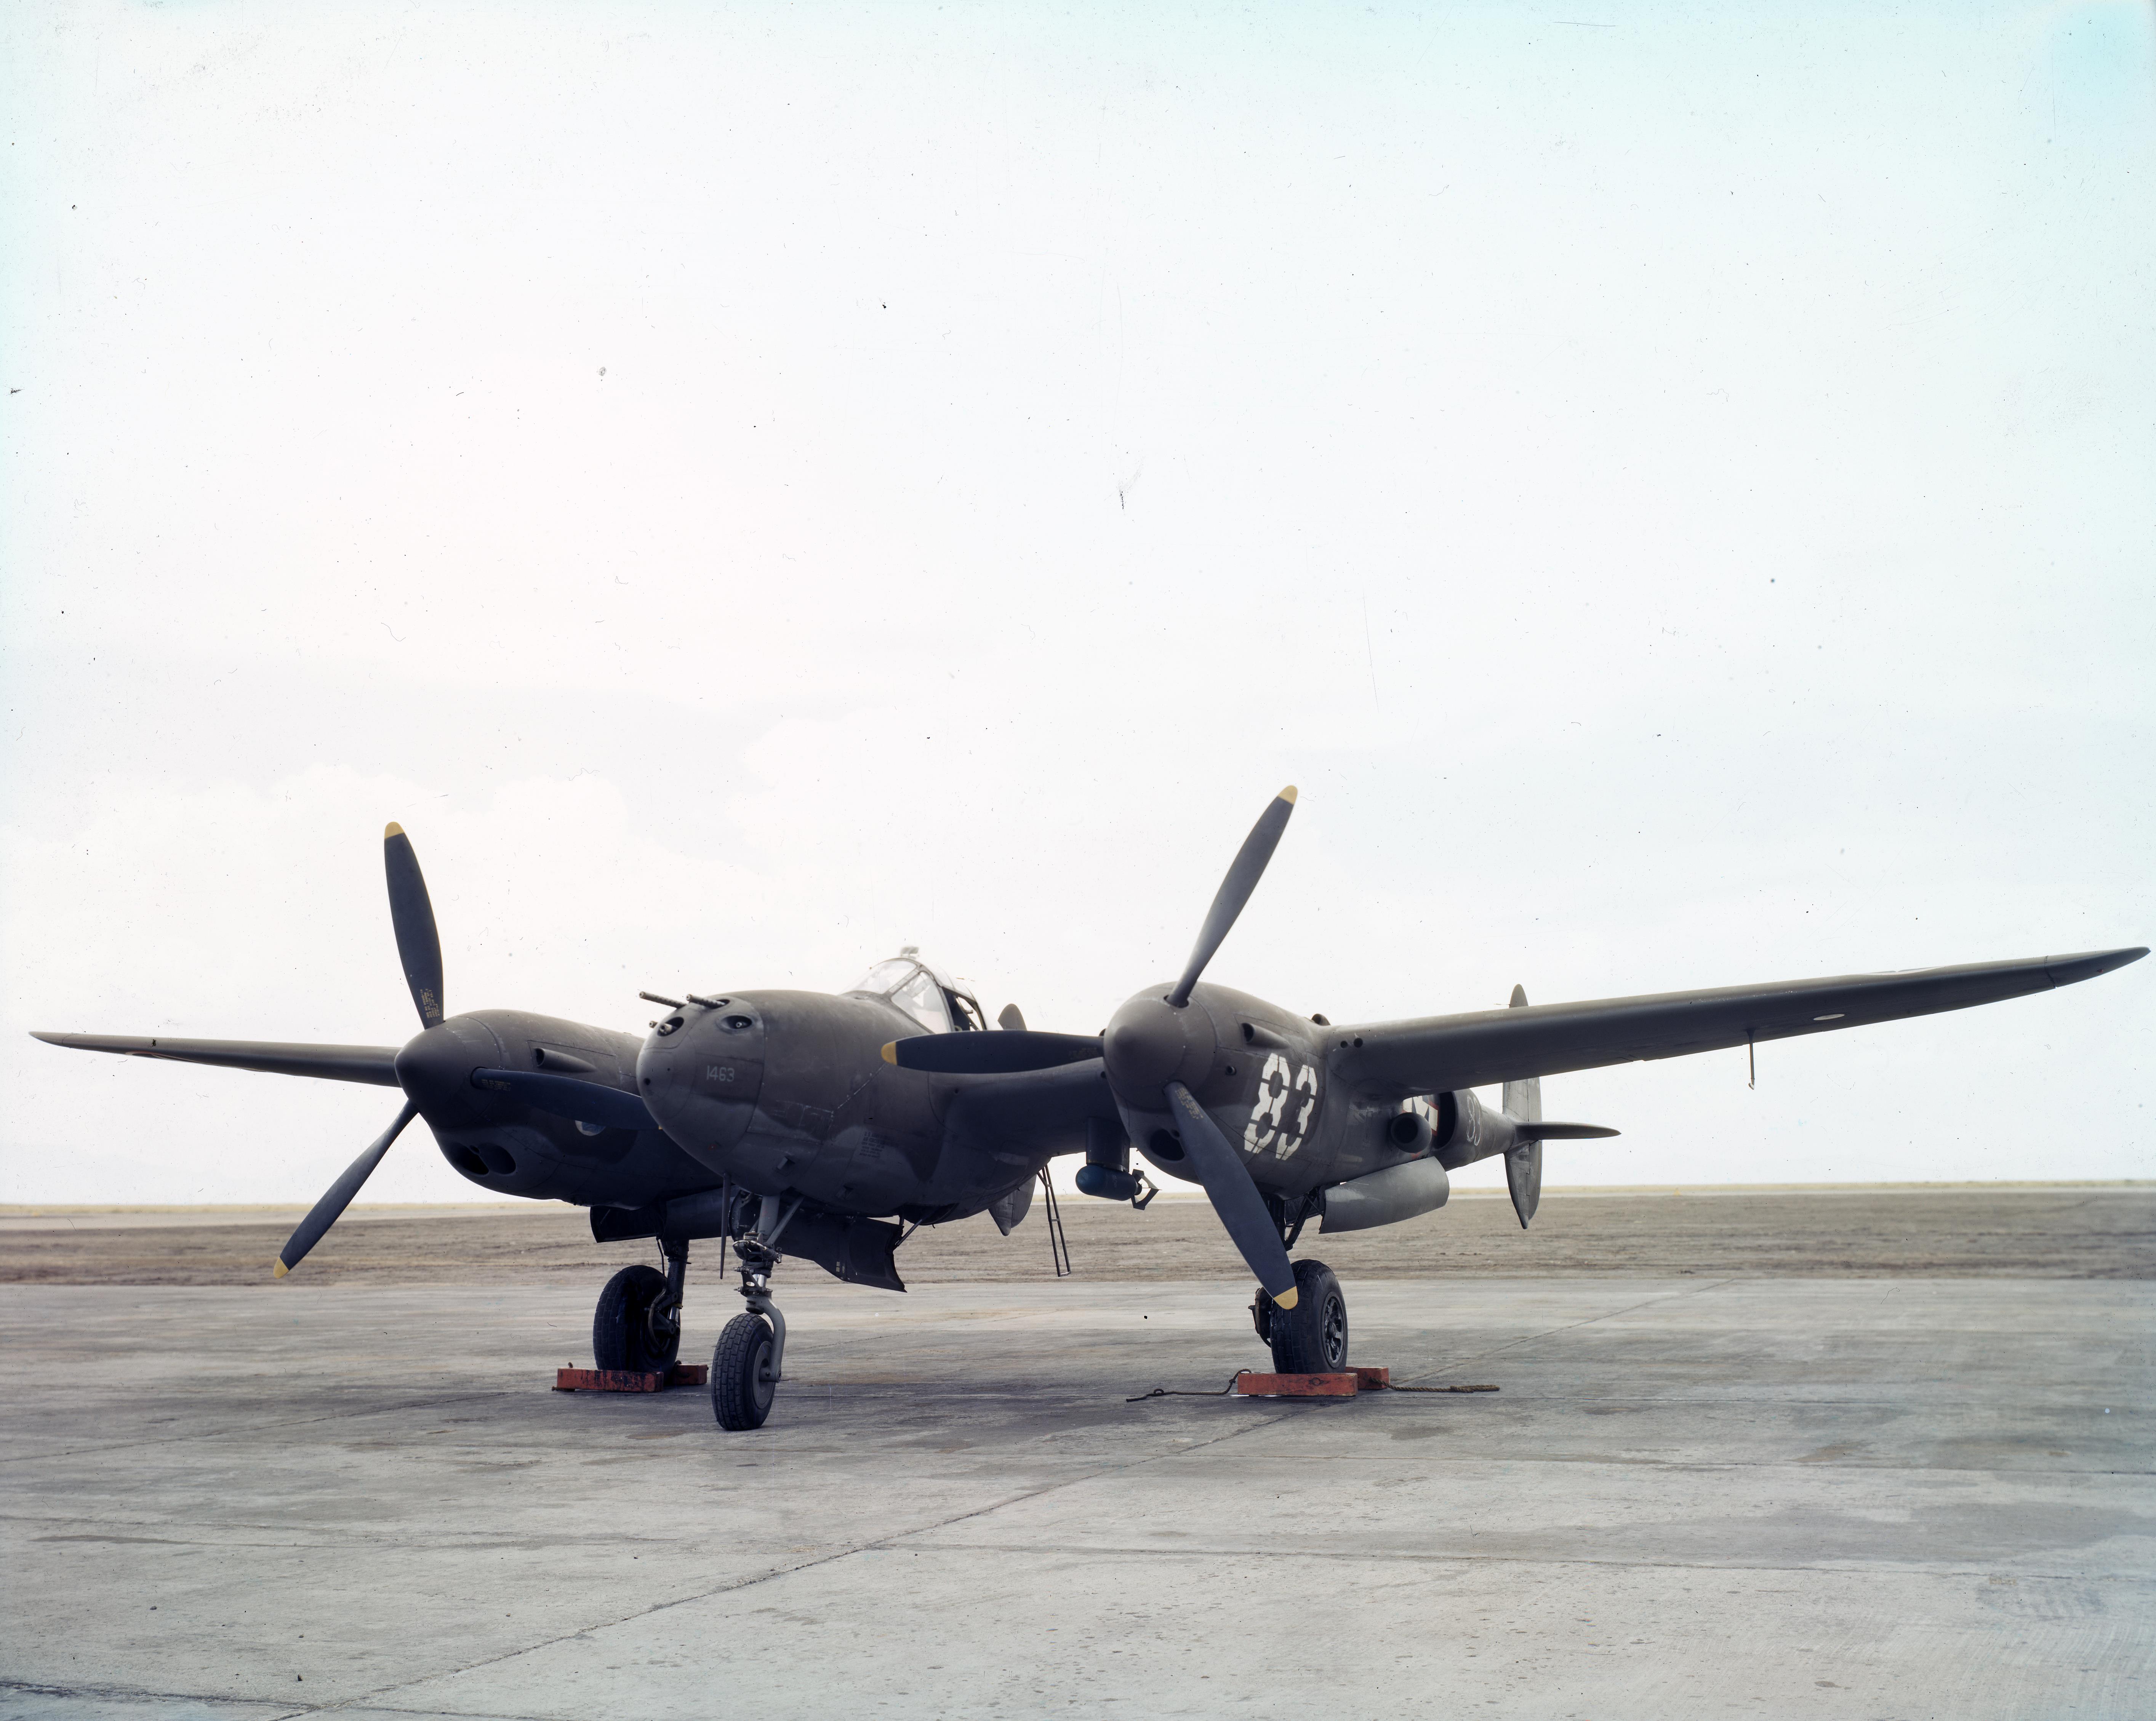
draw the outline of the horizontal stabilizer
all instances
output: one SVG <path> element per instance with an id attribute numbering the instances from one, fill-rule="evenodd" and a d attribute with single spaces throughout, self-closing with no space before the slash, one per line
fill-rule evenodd
<path id="1" fill-rule="evenodd" d="M 70 1048 L 393 1087 L 399 1086 L 394 1066 L 396 1047 L 223 1040 L 33 1032 L 33 1036 L 44 1042 Z"/>
<path id="2" fill-rule="evenodd" d="M 1561 1122 L 1515 1121 L 1513 1128 L 1517 1138 L 1524 1143 L 1549 1140 L 1576 1140 L 1613 1138 L 1620 1134 L 1618 1130 L 1609 1128 Z"/>

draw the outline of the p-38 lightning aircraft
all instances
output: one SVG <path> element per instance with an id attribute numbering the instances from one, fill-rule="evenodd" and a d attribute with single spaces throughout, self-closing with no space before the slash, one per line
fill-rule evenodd
<path id="1" fill-rule="evenodd" d="M 1329 1268 L 1290 1255 L 1312 1217 L 1323 1234 L 1398 1223 L 1444 1205 L 1450 1170 L 1500 1154 L 1522 1226 L 1537 1210 L 1543 1141 L 1613 1135 L 1614 1130 L 1542 1119 L 1541 1076 L 1717 1050 L 1968 1007 L 2074 984 L 2137 960 L 2143 948 L 1535 1007 L 1516 988 L 1508 1009 L 1342 1027 L 1201 979 L 1261 877 L 1294 808 L 1291 787 L 1270 803 L 1230 866 L 1181 974 L 1132 994 L 1098 1036 L 1030 1031 L 1011 1006 L 992 1030 L 975 999 L 908 952 L 839 995 L 766 989 L 644 996 L 666 1010 L 644 1037 L 506 1009 L 444 1015 L 441 951 L 433 912 L 410 840 L 393 823 L 384 838 L 392 922 L 423 1030 L 399 1048 L 39 1034 L 61 1045 L 400 1088 L 403 1109 L 321 1198 L 279 1254 L 282 1277 L 321 1240 L 413 1117 L 424 1117 L 450 1165 L 486 1190 L 587 1205 L 598 1241 L 654 1238 L 668 1267 L 626 1266 L 602 1291 L 593 1343 L 602 1369 L 663 1369 L 677 1356 L 689 1245 L 696 1239 L 732 1241 L 747 1307 L 722 1328 L 709 1376 L 715 1415 L 730 1431 L 762 1426 L 782 1375 L 787 1326 L 770 1290 L 783 1256 L 805 1256 L 845 1282 L 902 1292 L 894 1256 L 907 1230 L 988 1212 L 1006 1235 L 1023 1215 L 1050 1158 L 1082 1153 L 1081 1191 L 1142 1208 L 1153 1190 L 1146 1171 L 1199 1185 L 1259 1284 L 1252 1315 L 1281 1373 L 1342 1369 L 1349 1348 L 1345 1297 Z M 1502 1083 L 1502 1107 L 1488 1109 L 1471 1090 Z"/>

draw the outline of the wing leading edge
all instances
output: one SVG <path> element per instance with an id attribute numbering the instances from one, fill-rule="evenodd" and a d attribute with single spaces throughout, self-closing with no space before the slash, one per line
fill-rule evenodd
<path id="1" fill-rule="evenodd" d="M 2055 989 L 2110 972 L 2148 953 L 2145 947 L 2007 962 L 1506 1009 L 1338 1030 L 1336 1074 L 1373 1096 L 1409 1097 L 1640 1061 L 1661 1059 L 1961 1009 Z"/>
<path id="2" fill-rule="evenodd" d="M 399 1086 L 394 1066 L 396 1047 L 222 1040 L 39 1032 L 32 1035 L 42 1041 L 65 1047 L 393 1087 Z"/>

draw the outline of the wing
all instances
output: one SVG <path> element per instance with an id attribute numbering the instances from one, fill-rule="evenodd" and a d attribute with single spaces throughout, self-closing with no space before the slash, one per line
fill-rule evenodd
<path id="1" fill-rule="evenodd" d="M 1101 1060 L 1089 1061 L 1019 1073 L 983 1076 L 969 1080 L 953 1097 L 946 1117 L 947 1138 L 978 1148 L 1024 1153 L 1042 1161 L 1058 1153 L 1084 1151 L 1090 1119 L 1118 1120 Z"/>
<path id="2" fill-rule="evenodd" d="M 65 1047 L 393 1087 L 399 1086 L 393 1065 L 397 1047 L 198 1040 L 33 1032 L 33 1038 Z"/>
<path id="3" fill-rule="evenodd" d="M 1337 1030 L 1335 1075 L 1374 1097 L 1403 1097 L 1640 1061 L 1666 1058 L 1960 1009 L 2055 989 L 2109 972 L 2148 953 L 2139 948 L 2009 962 L 1508 1009 Z"/>

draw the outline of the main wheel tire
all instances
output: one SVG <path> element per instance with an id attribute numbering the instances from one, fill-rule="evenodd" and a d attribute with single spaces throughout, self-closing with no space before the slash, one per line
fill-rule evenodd
<path id="1" fill-rule="evenodd" d="M 1281 1309 L 1276 1302 L 1270 1314 L 1270 1341 L 1276 1371 L 1285 1374 L 1338 1373 L 1348 1368 L 1348 1331 L 1344 1297 L 1335 1274 L 1322 1262 L 1306 1260 L 1294 1264 L 1298 1298 L 1294 1309 Z"/>
<path id="2" fill-rule="evenodd" d="M 710 1390 L 715 1417 L 721 1427 L 732 1431 L 750 1431 L 764 1425 L 775 1394 L 775 1383 L 767 1377 L 774 1341 L 772 1328 L 758 1315 L 743 1313 L 726 1323 L 715 1349 L 710 1374 Z"/>
<path id="3" fill-rule="evenodd" d="M 640 1264 L 621 1269 L 608 1280 L 599 1297 L 593 1318 L 593 1343 L 597 1368 L 642 1373 L 670 1370 L 679 1355 L 679 1328 L 663 1340 L 654 1332 L 649 1315 L 667 1297 L 667 1278 L 650 1266 Z"/>

